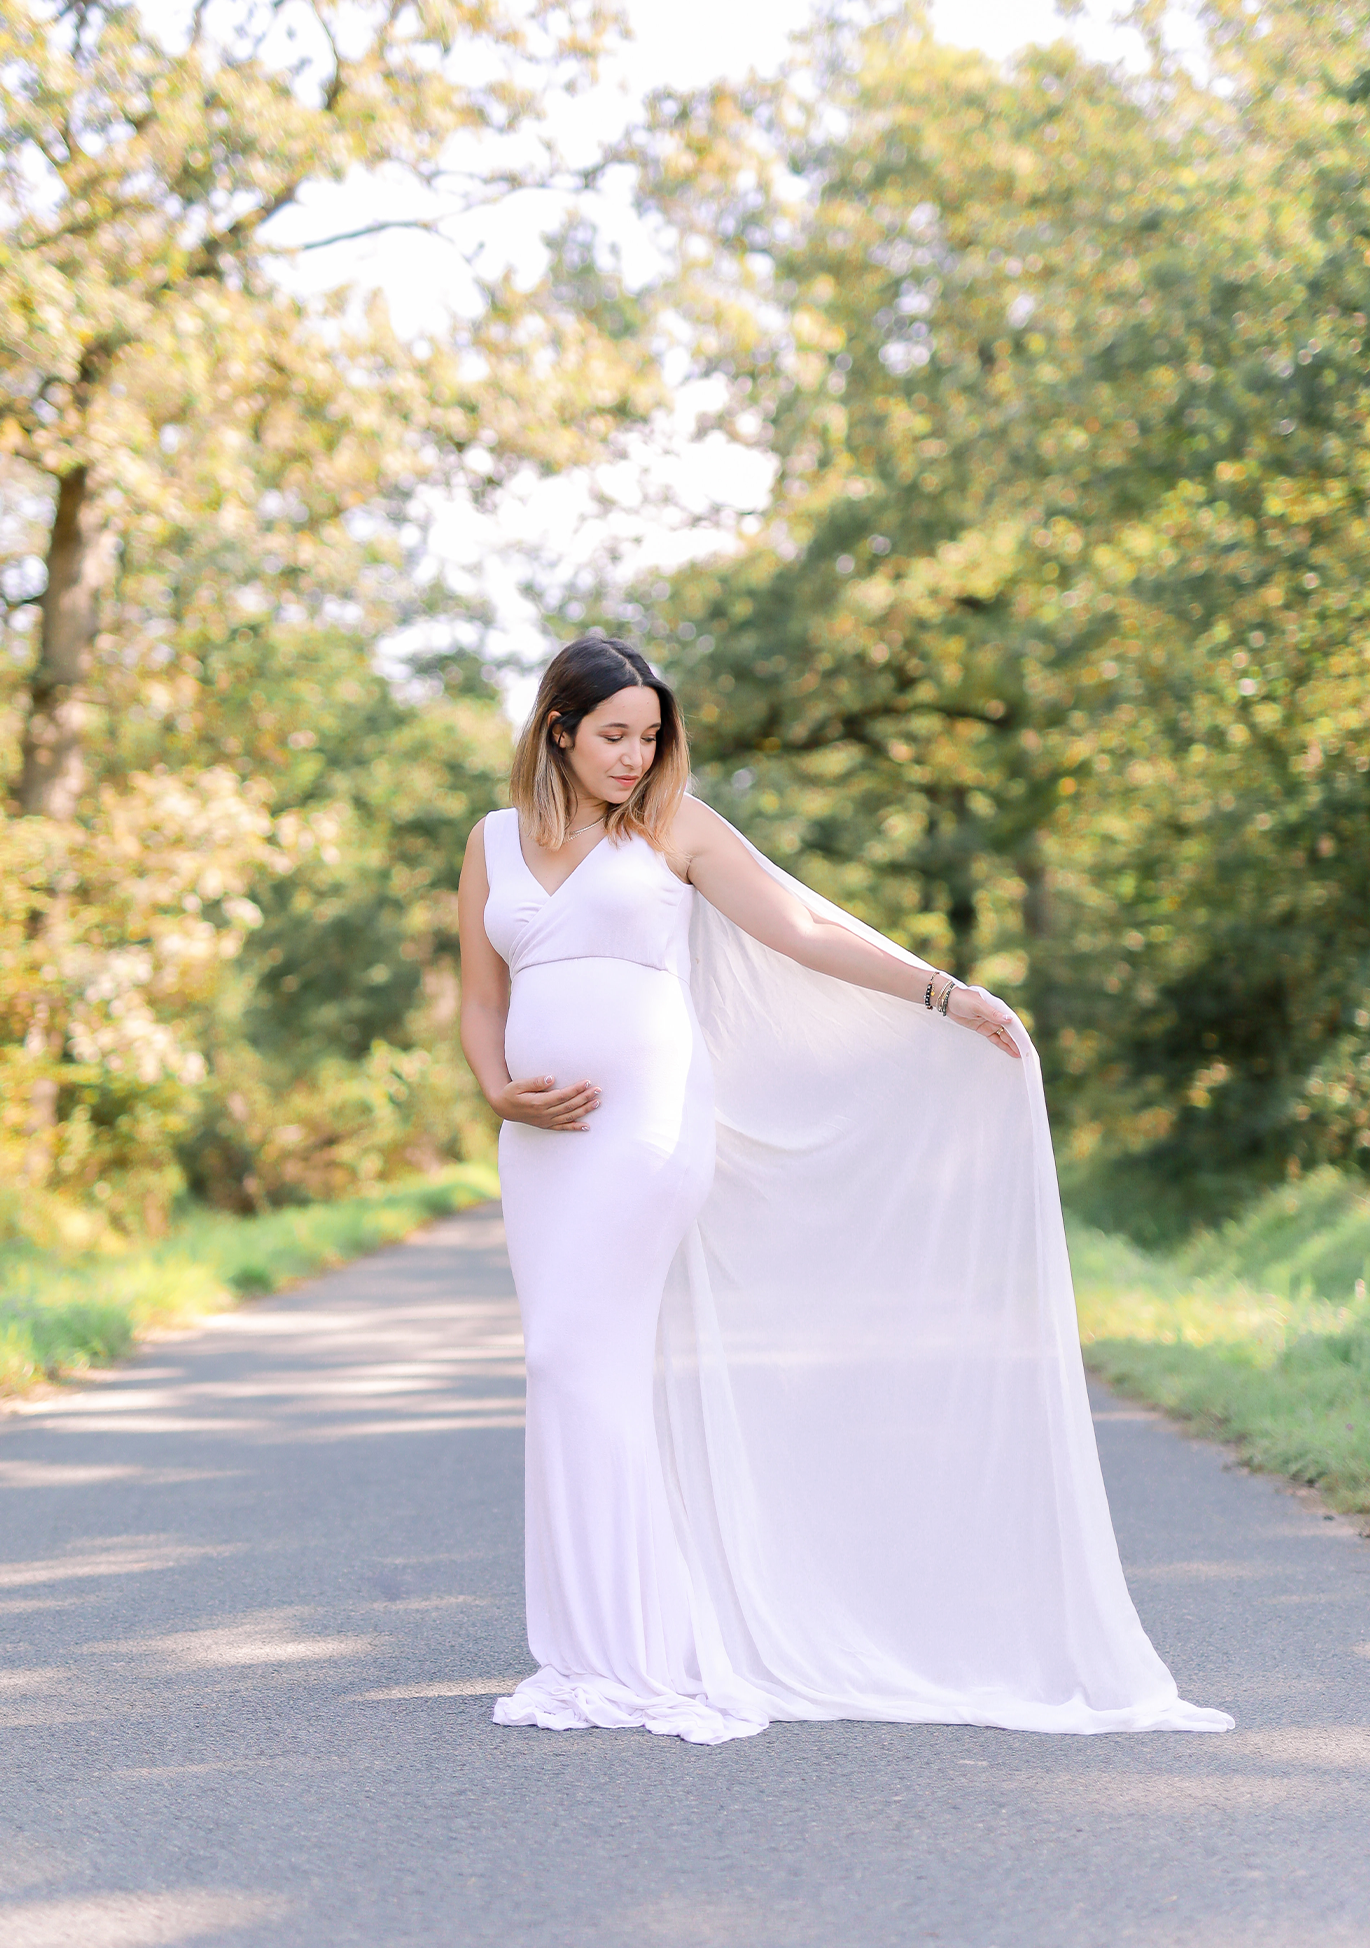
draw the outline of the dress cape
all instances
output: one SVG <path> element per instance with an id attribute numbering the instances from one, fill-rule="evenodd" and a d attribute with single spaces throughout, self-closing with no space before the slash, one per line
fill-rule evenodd
<path id="1" fill-rule="evenodd" d="M 712 1062 L 717 1119 L 717 1171 L 701 1216 L 675 1256 L 662 1309 L 657 1368 L 657 1421 L 677 1527 L 708 1614 L 696 1620 L 710 1699 L 738 1683 L 737 1711 L 766 1717 L 958 1722 L 1066 1733 L 1153 1729 L 1227 1730 L 1229 1716 L 1186 1703 L 1143 1630 L 1124 1580 L 1098 1460 L 1039 1061 L 1021 1022 L 1012 1025 L 1022 1062 L 928 1010 L 812 972 L 755 941 L 699 897 L 691 926 L 692 996 Z M 764 869 L 811 909 L 919 968 L 925 964 L 804 887 L 752 849 Z"/>

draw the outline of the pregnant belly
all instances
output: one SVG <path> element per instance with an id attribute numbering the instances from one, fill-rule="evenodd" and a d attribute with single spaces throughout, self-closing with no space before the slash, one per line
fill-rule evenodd
<path id="1" fill-rule="evenodd" d="M 622 960 L 585 959 L 553 962 L 521 970 L 514 978 L 506 1029 L 506 1061 L 514 1080 L 547 1074 L 561 1087 L 587 1080 L 602 1089 L 602 1106 L 589 1118 L 592 1135 L 629 1137 L 667 1155 L 677 1151 L 683 1140 L 712 1146 L 712 1093 L 708 1062 L 687 990 L 673 974 Z"/>

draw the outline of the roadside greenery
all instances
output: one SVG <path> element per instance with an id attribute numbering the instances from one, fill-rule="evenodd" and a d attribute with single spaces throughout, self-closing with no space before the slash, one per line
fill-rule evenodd
<path id="1" fill-rule="evenodd" d="M 168 11 L 114 1 L 13 0 L 0 24 L 0 757 L 9 798 L 0 827 L 0 1175 L 66 1200 L 112 1239 L 160 1232 L 185 1191 L 244 1214 L 331 1195 L 488 1151 L 491 1133 L 456 1048 L 456 876 L 470 825 L 499 799 L 510 740 L 492 670 L 481 661 L 481 605 L 430 572 L 424 548 L 435 495 L 488 496 L 511 476 L 600 458 L 657 400 L 650 350 L 616 313 L 600 322 L 603 281 L 563 278 L 557 249 L 536 289 L 472 278 L 469 309 L 423 337 L 402 338 L 380 300 L 343 288 L 308 303 L 288 289 L 296 248 L 346 264 L 315 194 L 359 172 L 403 177 L 453 208 L 569 179 L 540 131 L 548 98 L 587 80 L 611 19 L 595 0 L 543 6 L 242 1 Z M 382 675 L 377 646 L 405 642 Z"/>
<path id="2" fill-rule="evenodd" d="M 426 1221 L 498 1195 L 498 1179 L 489 1165 L 467 1163 L 426 1179 L 398 1183 L 370 1194 L 243 1219 L 201 1211 L 181 1221 L 157 1245 L 118 1253 L 62 1250 L 54 1240 L 45 1249 L 33 1243 L 30 1226 L 11 1222 L 9 1239 L 0 1243 L 0 1393 L 20 1391 L 43 1379 L 74 1374 L 124 1356 L 144 1330 L 181 1325 L 403 1237 Z"/>
<path id="3" fill-rule="evenodd" d="M 775 496 L 736 550 L 632 598 L 686 691 L 707 793 L 768 851 L 912 945 L 1006 994 L 1031 1022 L 1074 1154 L 1148 1152 L 1175 1177 L 1228 1173 L 1235 1204 L 1256 1183 L 1325 1160 L 1370 1167 L 1370 443 L 1370 81 L 1361 16 L 1325 0 L 1215 0 L 1195 13 L 1205 47 L 1183 64 L 1165 56 L 1161 8 L 1136 10 L 1157 32 L 1154 70 L 1141 76 L 1087 60 L 1064 41 L 1002 65 L 936 43 L 913 5 L 843 12 L 784 83 L 662 97 L 642 142 L 643 194 L 679 244 L 675 302 L 694 322 L 701 364 L 727 386 L 726 424 L 776 462 Z"/>
<path id="4" fill-rule="evenodd" d="M 1082 1339 L 1088 1366 L 1121 1390 L 1177 1415 L 1199 1431 L 1233 1442 L 1248 1463 L 1317 1487 L 1335 1507 L 1370 1514 L 1370 1192 L 1343 1173 L 1325 1167 L 1296 1184 L 1273 1189 L 1221 1228 L 1200 1230 L 1172 1249 L 1144 1252 L 1129 1239 L 1074 1219 L 1069 1227 Z"/>
<path id="5" fill-rule="evenodd" d="M 1085 1362 L 1114 1387 L 1180 1417 L 1199 1432 L 1234 1443 L 1249 1465 L 1316 1486 L 1336 1508 L 1370 1514 L 1370 1194 L 1344 1173 L 1325 1167 L 1296 1185 L 1279 1187 L 1250 1204 L 1241 1218 L 1173 1242 L 1176 1225 L 1158 1210 L 1149 1229 L 1173 1243 L 1144 1251 L 1120 1230 L 1106 1230 L 1078 1215 L 1082 1205 L 1106 1223 L 1117 1188 L 1067 1172 L 1072 1257 Z M 22 1222 L 11 1198 L 0 1266 L 0 1393 L 23 1392 L 41 1380 L 76 1375 L 125 1356 L 143 1331 L 183 1325 L 402 1237 L 430 1219 L 498 1195 L 498 1178 L 489 1164 L 470 1164 L 330 1203 L 297 1206 L 246 1219 L 202 1211 L 186 1216 L 153 1246 L 90 1250 L 63 1204 L 50 1205 L 44 1245 L 34 1244 L 32 1215 Z M 1135 1219 L 1135 1192 L 1124 1212 Z"/>
<path id="6" fill-rule="evenodd" d="M 584 220 L 567 221 L 536 285 L 473 281 L 468 311 L 408 341 L 374 298 L 293 295 L 290 251 L 346 243 L 312 228 L 318 189 L 376 171 L 481 204 L 531 184 L 573 184 L 543 134 L 548 103 L 589 76 L 614 19 L 608 6 L 236 0 L 171 17 L 121 0 L 13 0 L 0 23 L 0 750 L 10 794 L 0 821 L 1 1384 L 118 1355 L 141 1325 L 189 1314 L 404 1229 L 491 1163 L 490 1124 L 457 1051 L 456 878 L 469 829 L 501 796 L 510 740 L 478 595 L 433 574 L 426 537 L 443 496 L 491 497 L 512 480 L 616 456 L 668 398 L 661 369 L 715 380 L 721 427 L 774 462 L 772 500 L 717 556 L 625 590 L 608 575 L 557 592 L 568 617 L 638 633 L 681 684 L 706 796 L 811 883 L 933 958 L 1008 995 L 1041 1046 L 1072 1211 L 1088 1356 L 1109 1376 L 1356 1506 L 1370 1491 L 1364 1192 L 1370 1149 L 1370 78 L 1361 18 L 1330 0 L 1205 0 L 1201 57 L 1170 59 L 1155 6 L 1149 73 L 1108 69 L 1062 42 L 1004 65 L 936 43 L 916 0 L 861 0 L 829 10 L 780 80 L 660 96 L 613 166 L 632 171 L 668 268 L 655 286 L 628 292 Z"/>

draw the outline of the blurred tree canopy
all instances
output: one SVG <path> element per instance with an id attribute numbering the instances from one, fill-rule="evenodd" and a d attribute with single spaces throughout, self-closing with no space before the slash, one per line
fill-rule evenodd
<path id="1" fill-rule="evenodd" d="M 1078 1144 L 1145 1150 L 1164 1171 L 1277 1169 L 1313 1156 L 1370 1162 L 1370 651 L 1365 584 L 1370 443 L 1370 17 L 1320 0 L 1220 0 L 1201 9 L 1207 48 L 1188 66 L 1166 54 L 1161 7 L 1137 10 L 1155 65 L 1140 77 L 1090 62 L 1065 43 L 1027 51 L 1007 69 L 935 42 L 918 7 L 877 8 L 817 32 L 796 71 L 779 84 L 659 98 L 639 149 L 643 200 L 676 252 L 670 302 L 690 324 L 701 367 L 726 381 L 728 429 L 775 456 L 775 498 L 758 532 L 734 553 L 679 574 L 665 603 L 638 597 L 687 696 L 705 790 L 762 844 L 897 936 L 1006 994 L 1030 1019 Z"/>
<path id="2" fill-rule="evenodd" d="M 479 650 L 479 619 L 421 569 L 427 505 L 435 489 L 489 495 L 514 468 L 558 468 L 597 456 L 658 397 L 647 348 L 603 326 L 552 267 L 542 288 L 489 284 L 474 320 L 412 343 L 396 334 L 382 302 L 341 291 L 315 304 L 289 296 L 266 225 L 316 185 L 383 168 L 449 186 L 451 138 L 500 138 L 537 120 L 548 93 L 586 78 L 609 23 L 599 4 L 224 4 L 187 8 L 179 28 L 132 5 L 15 0 L 0 27 L 0 533 L 3 537 L 3 719 L 14 798 L 0 835 L 6 894 L 0 969 L 7 1158 L 31 1180 L 91 1194 L 128 1223 L 157 1223 L 184 1182 L 233 1204 L 312 1192 L 454 1151 L 474 1135 L 472 1095 L 453 1049 L 455 876 L 468 828 L 500 793 L 507 730 Z M 378 673 L 377 644 L 407 628 L 429 645 L 392 681 Z M 466 185 L 477 203 L 539 179 L 494 159 Z"/>
<path id="3" fill-rule="evenodd" d="M 426 526 L 442 493 L 490 497 L 518 470 L 580 467 L 622 450 L 666 398 L 655 360 L 672 345 L 719 386 L 718 425 L 774 463 L 773 499 L 730 550 L 616 599 L 681 683 L 707 795 L 813 883 L 934 958 L 1005 993 L 1031 1022 L 1074 1150 L 1144 1160 L 1176 1185 L 1205 1172 L 1250 1178 L 1325 1157 L 1370 1166 L 1370 441 L 1370 19 L 1330 0 L 1207 0 L 1200 56 L 1173 57 L 1153 0 L 1133 12 L 1152 59 L 1144 74 L 1093 63 L 1063 41 L 1005 65 L 936 44 L 920 6 L 857 0 L 827 13 L 780 80 L 663 96 L 621 149 L 669 268 L 652 288 L 627 291 L 582 219 L 568 221 L 536 289 L 495 280 L 447 331 L 407 340 L 376 298 L 291 296 L 271 222 L 323 185 L 384 170 L 482 202 L 565 174 L 548 145 L 505 143 L 590 74 L 613 19 L 597 0 L 425 0 L 413 5 L 215 0 L 167 23 L 136 5 L 13 0 L 0 24 L 0 719 L 13 795 L 0 828 L 0 1164 L 126 1229 L 156 1227 L 186 1190 L 235 1208 L 334 1192 L 489 1141 L 456 1047 L 455 879 L 467 832 L 501 793 L 509 740 L 477 607 L 430 573 Z"/>

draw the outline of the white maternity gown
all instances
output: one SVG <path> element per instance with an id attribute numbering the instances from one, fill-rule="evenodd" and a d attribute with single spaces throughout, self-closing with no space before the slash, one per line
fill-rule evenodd
<path id="1" fill-rule="evenodd" d="M 511 809 L 486 817 L 487 935 L 512 970 L 506 1049 L 510 1074 L 599 1083 L 603 1099 L 585 1135 L 503 1125 L 500 1166 L 508 1244 L 523 1320 L 527 1360 L 526 1559 L 528 1639 L 539 1670 L 494 1708 L 501 1725 L 641 1727 L 709 1744 L 757 1732 L 773 1719 L 851 1718 L 992 1725 L 1053 1732 L 1229 1728 L 1227 1715 L 1186 1704 L 1140 1626 L 1121 1571 L 1093 1438 L 1039 1069 L 1028 1036 L 1015 1024 L 1022 1063 L 923 1009 L 812 973 L 751 940 L 684 885 L 645 840 L 602 840 L 551 895 L 531 874 Z M 870 939 L 880 938 L 762 860 L 805 904 Z"/>

